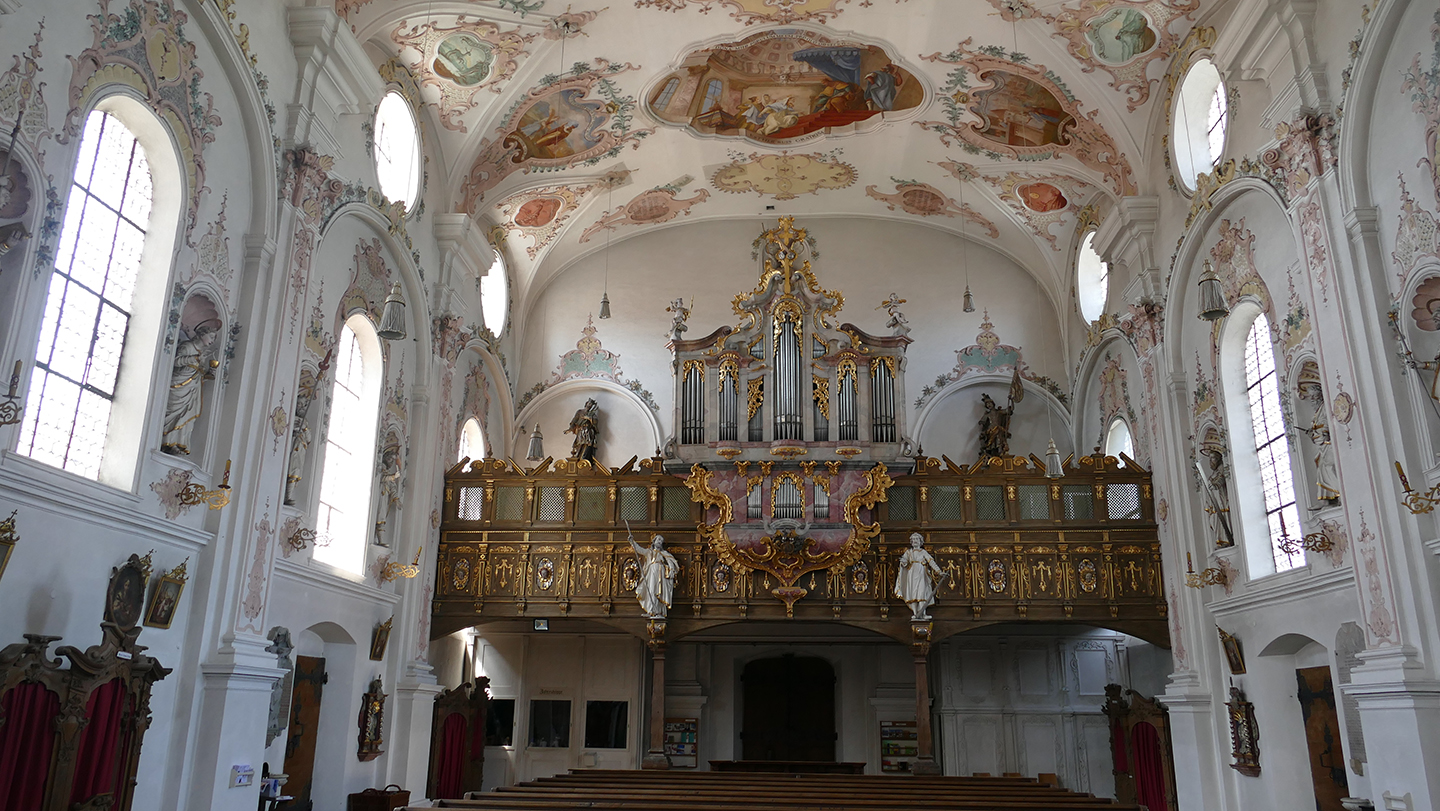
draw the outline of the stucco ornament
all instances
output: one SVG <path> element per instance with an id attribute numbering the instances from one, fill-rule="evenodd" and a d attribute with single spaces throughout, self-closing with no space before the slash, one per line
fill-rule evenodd
<path id="1" fill-rule="evenodd" d="M 1411 93 L 1412 109 L 1423 117 L 1426 126 L 1425 152 L 1419 163 L 1429 170 L 1434 187 L 1437 202 L 1440 202 L 1440 11 L 1436 11 L 1431 33 L 1435 45 L 1428 71 L 1421 67 L 1421 54 L 1416 55 L 1411 65 L 1404 75 L 1401 90 Z"/>
<path id="2" fill-rule="evenodd" d="M 960 204 L 930 184 L 914 181 L 893 180 L 896 184 L 896 192 L 883 194 L 876 185 L 866 187 L 866 195 L 885 203 L 890 210 L 902 210 L 912 215 L 926 217 L 933 216 L 958 217 L 979 225 L 993 239 L 998 238 L 999 232 L 995 225 L 968 204 Z"/>
<path id="3" fill-rule="evenodd" d="M 711 194 L 705 189 L 699 189 L 691 197 L 682 199 L 677 196 L 680 189 L 674 186 L 665 186 L 642 192 L 623 206 L 604 212 L 601 217 L 585 229 L 577 240 L 581 243 L 587 242 L 600 231 L 612 231 L 621 225 L 650 225 L 668 222 L 679 216 L 689 214 L 691 208 L 706 201 Z"/>
<path id="4" fill-rule="evenodd" d="M 564 226 L 577 211 L 581 203 L 591 192 L 600 187 L 601 181 L 559 184 L 525 190 L 509 196 L 496 205 L 497 216 L 505 233 L 531 239 L 531 244 L 525 248 L 526 254 L 532 261 L 554 241 Z"/>
<path id="5" fill-rule="evenodd" d="M 672 604 L 675 579 L 679 572 L 679 564 L 675 557 L 664 549 L 664 537 L 656 533 L 648 547 L 642 547 L 634 540 L 633 535 L 628 536 L 628 540 L 638 559 L 641 570 L 639 579 L 635 588 L 637 599 L 646 617 L 654 619 L 665 619 Z"/>
<path id="6" fill-rule="evenodd" d="M 761 196 L 783 201 L 793 199 L 803 194 L 816 194 L 822 190 L 837 190 L 847 188 L 856 182 L 858 174 L 854 166 L 839 159 L 839 150 L 827 153 L 792 154 L 787 152 L 776 154 L 750 153 L 747 157 L 732 152 L 732 162 L 718 169 L 711 178 L 712 184 L 721 191 L 731 193 L 755 192 Z"/>
<path id="7" fill-rule="evenodd" d="M 636 0 L 635 6 L 675 12 L 685 8 L 695 8 L 702 14 L 707 14 L 716 7 L 731 10 L 730 17 L 749 25 L 759 24 L 803 22 L 826 23 L 838 16 L 851 0 Z M 865 6 L 871 4 L 866 0 L 859 4 Z"/>
<path id="8" fill-rule="evenodd" d="M 441 125 L 450 130 L 468 132 L 462 117 L 478 105 L 476 98 L 484 89 L 499 94 L 505 82 L 515 74 L 520 59 L 529 54 L 525 48 L 537 35 L 516 30 L 503 30 L 497 25 L 487 21 L 467 18 L 463 13 L 457 17 L 453 25 L 441 25 L 431 21 L 408 26 L 404 20 L 390 35 L 391 41 L 400 48 L 401 57 L 423 87 L 438 95 L 436 105 Z"/>
<path id="9" fill-rule="evenodd" d="M 985 175 L 972 165 L 951 161 L 945 161 L 935 164 L 962 182 L 979 180 L 990 186 L 996 195 L 1036 236 L 1046 240 L 1055 252 L 1064 250 L 1058 238 L 1067 235 L 1063 226 L 1059 234 L 1053 233 L 1051 228 L 1074 218 L 1079 229 L 1083 202 L 1098 197 L 1099 190 L 1087 182 L 1064 174 L 1052 173 L 1024 173 L 1011 171 L 998 175 Z"/>
<path id="10" fill-rule="evenodd" d="M 936 601 L 936 584 L 947 575 L 928 551 L 923 548 L 923 536 L 919 533 L 912 533 L 909 538 L 910 548 L 896 561 L 897 572 L 894 587 L 895 596 L 905 602 L 912 612 L 912 620 L 929 620 L 928 608 Z"/>

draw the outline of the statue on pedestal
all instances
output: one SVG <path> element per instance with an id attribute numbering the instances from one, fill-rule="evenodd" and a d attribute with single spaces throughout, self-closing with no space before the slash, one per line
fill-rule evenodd
<path id="1" fill-rule="evenodd" d="M 177 345 L 165 411 L 161 449 L 165 453 L 175 455 L 188 455 L 194 425 L 202 410 L 202 387 L 204 380 L 212 378 L 206 356 L 213 343 L 218 327 L 209 321 L 195 326 L 189 338 L 183 338 Z"/>
<path id="2" fill-rule="evenodd" d="M 1206 458 L 1208 464 L 1202 465 L 1197 459 L 1196 466 L 1208 502 L 1205 507 L 1206 512 L 1215 516 L 1217 532 L 1216 544 L 1218 548 L 1234 547 L 1234 538 L 1229 519 L 1229 507 L 1228 484 L 1229 468 L 1225 460 L 1223 446 L 1207 445 L 1200 448 L 1200 454 Z"/>
<path id="3" fill-rule="evenodd" d="M 896 597 L 904 601 L 912 610 L 912 620 L 929 620 L 928 608 L 936 601 L 936 586 L 941 579 L 947 576 L 930 553 L 923 548 L 923 536 L 917 532 L 910 535 L 910 549 L 905 552 L 898 561 L 894 593 Z"/>
<path id="4" fill-rule="evenodd" d="M 575 434 L 570 460 L 595 461 L 600 429 L 600 414 L 597 402 L 592 398 L 587 400 L 586 405 L 577 411 L 565 432 Z"/>
<path id="5" fill-rule="evenodd" d="M 1326 504 L 1337 504 L 1340 496 L 1338 469 L 1335 449 L 1329 428 L 1325 421 L 1317 419 L 1313 423 L 1311 428 L 1301 430 L 1308 435 L 1317 450 L 1315 458 L 1317 499 Z"/>
<path id="6" fill-rule="evenodd" d="M 1009 455 L 1010 425 L 1017 404 L 1023 400 L 1025 393 L 1018 362 L 1011 381 L 1007 406 L 1000 408 L 988 394 L 982 394 L 983 413 L 979 423 L 980 460 L 984 461 L 993 457 L 1004 457 Z"/>
<path id="7" fill-rule="evenodd" d="M 663 535 L 655 534 L 648 548 L 638 545 L 631 534 L 628 539 L 641 563 L 641 575 L 636 587 L 637 600 L 648 619 L 666 619 L 671 604 L 675 579 L 679 571 L 679 564 L 673 555 L 664 549 Z"/>

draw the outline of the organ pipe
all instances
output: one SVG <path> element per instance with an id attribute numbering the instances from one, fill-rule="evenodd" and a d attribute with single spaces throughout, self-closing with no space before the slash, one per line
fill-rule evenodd
<path id="1" fill-rule="evenodd" d="M 682 423 L 681 440 L 682 444 L 704 444 L 704 367 L 699 361 L 687 361 L 685 365 L 682 389 Z"/>
<path id="2" fill-rule="evenodd" d="M 719 441 L 738 441 L 738 375 L 735 367 L 721 364 L 719 380 L 720 384 L 719 397 Z"/>
<path id="3" fill-rule="evenodd" d="M 873 381 L 872 395 L 873 432 L 872 442 L 892 443 L 896 441 L 895 411 L 895 380 L 890 358 L 879 357 L 872 362 Z"/>
<path id="4" fill-rule="evenodd" d="M 858 408 L 855 373 L 852 365 L 848 368 L 842 368 L 838 395 L 839 441 L 844 442 L 851 442 L 858 441 Z"/>
<path id="5" fill-rule="evenodd" d="M 802 362 L 802 347 L 795 320 L 785 320 L 778 324 L 775 354 L 776 367 L 775 376 L 776 383 L 775 440 L 801 440 L 803 431 L 802 402 L 802 384 L 804 373 Z"/>

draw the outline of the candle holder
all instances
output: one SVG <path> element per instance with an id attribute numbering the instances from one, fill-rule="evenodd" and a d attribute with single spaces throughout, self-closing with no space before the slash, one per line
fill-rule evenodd
<path id="1" fill-rule="evenodd" d="M 1281 536 L 1277 543 L 1277 547 L 1288 555 L 1294 555 L 1304 551 L 1309 551 L 1324 554 L 1334 549 L 1334 541 L 1323 531 L 1307 534 L 1298 540 L 1290 536 L 1282 514 L 1280 519 L 1281 525 Z"/>
<path id="2" fill-rule="evenodd" d="M 330 536 L 319 533 L 314 529 L 300 527 L 285 542 L 296 552 L 302 551 L 312 545 L 317 548 L 329 546 L 333 540 Z"/>
<path id="3" fill-rule="evenodd" d="M 1417 515 L 1431 513 L 1440 502 L 1440 482 L 1423 492 L 1414 490 L 1411 486 L 1400 462 L 1396 460 L 1395 466 L 1404 491 L 1401 502 L 1411 513 Z"/>
<path id="4" fill-rule="evenodd" d="M 7 394 L 0 403 L 0 427 L 17 424 L 22 421 L 24 408 L 18 402 L 18 392 L 20 377 L 23 370 L 23 361 L 17 360 L 9 382 Z"/>
<path id="5" fill-rule="evenodd" d="M 228 483 L 232 463 L 228 459 L 221 485 L 216 490 L 207 490 L 197 482 L 189 484 L 180 491 L 179 500 L 182 505 L 189 506 L 197 506 L 204 503 L 212 510 L 222 509 L 230 503 L 230 487 Z"/>
<path id="6" fill-rule="evenodd" d="M 1188 587 L 1198 589 L 1213 585 L 1228 586 L 1228 576 L 1224 570 L 1214 567 L 1206 568 L 1199 572 L 1194 571 L 1192 556 L 1187 551 L 1187 572 L 1184 584 Z"/>
<path id="7" fill-rule="evenodd" d="M 420 568 L 420 560 L 423 549 L 423 544 L 417 551 L 412 564 L 403 564 L 396 561 L 391 561 L 381 568 L 377 575 L 377 580 L 382 584 L 394 581 L 401 578 L 412 579 L 418 575 Z"/>

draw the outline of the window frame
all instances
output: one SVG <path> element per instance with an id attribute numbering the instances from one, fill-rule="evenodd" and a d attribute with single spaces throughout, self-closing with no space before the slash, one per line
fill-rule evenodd
<path id="1" fill-rule="evenodd" d="M 1199 174 L 1211 172 L 1221 163 L 1227 146 L 1230 127 L 1230 113 L 1228 103 L 1228 90 L 1223 73 L 1211 57 L 1202 55 L 1190 65 L 1176 87 L 1172 102 L 1169 137 L 1175 177 L 1181 189 L 1188 195 L 1195 192 Z M 1212 149 L 1210 142 L 1212 129 L 1208 119 L 1213 100 L 1219 93 L 1223 106 L 1221 119 L 1218 125 L 1222 127 L 1219 150 Z M 1197 145 L 1203 147 L 1205 154 L 1202 160 L 1194 150 Z M 1213 69 L 1214 77 L 1199 75 L 1209 71 Z"/>
<path id="2" fill-rule="evenodd" d="M 361 391 L 356 396 L 355 414 L 358 422 L 350 428 L 359 432 L 353 442 L 342 445 L 333 438 L 338 397 L 337 388 L 341 386 L 344 358 L 336 357 L 332 373 L 321 453 L 315 469 L 320 470 L 319 485 L 316 489 L 316 530 L 331 536 L 331 543 L 312 552 L 313 561 L 353 575 L 364 575 L 372 532 L 372 512 L 374 508 L 372 473 L 374 467 L 385 375 L 383 352 L 373 324 L 364 312 L 355 312 L 346 318 L 337 339 L 337 350 L 347 330 L 354 335 L 355 351 L 359 353 Z M 332 445 L 350 453 L 351 465 L 364 479 L 364 485 L 341 489 L 353 499 L 356 493 L 363 493 L 364 504 L 353 507 L 360 516 L 356 538 L 338 536 L 331 528 L 331 513 L 349 514 L 350 510 L 338 510 L 326 501 L 327 483 L 330 479 Z M 347 558 L 357 558 L 359 564 L 353 568 L 347 565 Z"/>
<path id="3" fill-rule="evenodd" d="M 372 122 L 374 150 L 373 159 L 378 187 L 387 200 L 403 204 L 408 215 L 418 210 L 423 188 L 424 145 L 419 119 L 409 100 L 393 86 L 387 89 L 376 109 Z M 387 173 L 381 168 L 383 134 L 381 116 L 387 109 L 391 110 L 403 107 L 412 135 L 413 150 L 409 170 L 412 174 L 407 180 L 407 193 L 403 196 L 391 196 L 385 178 Z M 399 163 L 384 154 L 384 159 L 394 165 Z M 396 104 L 387 104 L 392 98 L 396 100 Z"/>
<path id="4" fill-rule="evenodd" d="M 164 403 L 169 381 L 163 350 L 164 325 L 170 302 L 169 290 L 190 196 L 175 139 L 165 122 L 129 88 L 114 87 L 100 92 L 81 118 L 86 122 L 97 112 L 110 115 L 131 134 L 144 153 L 151 175 L 151 203 L 130 304 L 128 323 L 121 348 L 109 420 L 104 436 L 98 471 L 93 477 L 34 457 L 19 448 L 23 430 L 14 431 L 10 447 L 17 456 L 35 464 L 114 489 L 138 493 L 141 455 L 146 448 L 157 447 L 163 408 L 153 408 L 154 403 Z M 35 284 L 23 295 L 30 303 L 24 334 L 33 337 L 28 356 L 30 372 L 22 376 L 27 413 L 33 413 L 38 392 L 32 385 L 43 326 L 43 316 L 56 264 L 63 255 L 63 232 L 48 274 L 36 268 L 46 284 Z M 67 187 L 65 206 L 60 215 L 63 230 L 76 201 L 74 175 L 79 166 L 82 137 L 74 139 L 66 176 L 55 181 Z"/>

